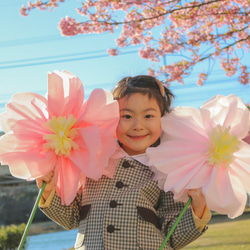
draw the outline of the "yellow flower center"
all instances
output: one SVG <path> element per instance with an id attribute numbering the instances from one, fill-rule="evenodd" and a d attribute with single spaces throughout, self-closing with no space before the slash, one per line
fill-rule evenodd
<path id="1" fill-rule="evenodd" d="M 237 137 L 236 135 L 232 135 L 229 133 L 230 127 L 226 128 L 224 128 L 219 125 L 216 126 L 216 127 L 212 129 L 208 135 L 209 135 L 208 153 L 208 162 L 210 165 L 214 165 L 218 167 L 222 166 L 226 167 L 230 165 L 233 162 L 234 158 L 233 154 L 237 151 L 239 150 L 240 142 Z"/>
<path id="2" fill-rule="evenodd" d="M 50 134 L 47 134 L 42 138 L 48 142 L 44 144 L 44 148 L 46 151 L 51 150 L 55 150 L 55 153 L 60 156 L 64 156 L 68 157 L 69 156 L 72 149 L 76 149 L 75 150 L 79 149 L 79 147 L 74 141 L 75 138 L 77 134 L 77 132 L 76 128 L 72 128 L 77 120 L 71 115 L 69 115 L 68 118 L 62 116 L 56 117 L 55 116 L 50 120 L 45 123 L 45 127 L 54 133 Z"/>

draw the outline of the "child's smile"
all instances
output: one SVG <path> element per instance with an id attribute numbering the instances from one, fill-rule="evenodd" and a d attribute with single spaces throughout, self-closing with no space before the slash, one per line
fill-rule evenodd
<path id="1" fill-rule="evenodd" d="M 117 135 L 118 139 L 122 144 L 122 148 L 130 155 L 134 155 L 138 154 L 145 153 L 146 149 L 157 141 L 160 136 L 161 132 L 161 113 L 160 108 L 156 100 L 140 93 L 134 93 L 128 97 L 124 97 L 118 100 L 119 104 L 120 112 L 120 120 L 117 129 Z"/>

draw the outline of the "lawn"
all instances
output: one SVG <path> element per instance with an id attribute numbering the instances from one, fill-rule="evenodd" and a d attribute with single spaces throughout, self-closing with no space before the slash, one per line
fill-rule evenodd
<path id="1" fill-rule="evenodd" d="M 224 250 L 222 249 L 229 250 L 234 250 L 245 249 L 250 250 L 250 212 L 245 212 L 243 215 L 235 219 L 228 219 L 226 216 L 216 215 L 213 216 L 211 221 L 208 226 L 210 227 L 205 234 L 195 241 L 182 249 L 197 250 Z"/>
<path id="2" fill-rule="evenodd" d="M 211 221 L 208 226 L 209 228 L 204 235 L 195 241 L 182 249 L 189 250 L 239 250 L 241 249 L 250 250 L 250 209 L 241 216 L 235 219 L 230 219 L 226 216 L 218 215 L 214 215 Z M 73 248 L 67 250 L 73 250 Z"/>

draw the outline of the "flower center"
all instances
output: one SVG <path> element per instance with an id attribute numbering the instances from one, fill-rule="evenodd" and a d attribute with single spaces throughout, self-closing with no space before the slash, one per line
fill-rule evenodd
<path id="1" fill-rule="evenodd" d="M 68 118 L 62 116 L 56 117 L 55 116 L 50 120 L 45 123 L 45 127 L 54 133 L 44 135 L 43 139 L 47 141 L 48 142 L 44 144 L 44 148 L 46 151 L 51 150 L 55 150 L 55 153 L 60 156 L 64 156 L 68 157 L 69 156 L 72 149 L 79 149 L 79 147 L 74 141 L 75 138 L 77 134 L 77 132 L 76 128 L 72 128 L 77 120 L 71 115 L 69 115 Z"/>
<path id="2" fill-rule="evenodd" d="M 233 154 L 237 151 L 239 150 L 240 142 L 237 137 L 236 135 L 232 135 L 229 133 L 230 127 L 226 128 L 224 128 L 219 125 L 218 125 L 209 132 L 211 133 L 208 133 L 209 137 L 208 152 L 208 162 L 210 165 L 214 165 L 218 167 L 222 166 L 226 167 L 230 165 L 233 162 L 234 158 Z"/>

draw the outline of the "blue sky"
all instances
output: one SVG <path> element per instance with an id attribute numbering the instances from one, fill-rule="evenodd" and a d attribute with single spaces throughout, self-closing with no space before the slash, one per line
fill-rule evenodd
<path id="1" fill-rule="evenodd" d="M 123 50 L 123 54 L 116 57 L 111 57 L 107 55 L 107 48 L 115 47 L 114 39 L 119 36 L 119 30 L 112 34 L 102 34 L 80 35 L 70 38 L 62 37 L 57 27 L 60 19 L 66 15 L 80 18 L 80 16 L 75 14 L 75 7 L 80 7 L 80 1 L 71 0 L 51 12 L 33 10 L 28 17 L 24 17 L 19 14 L 19 10 L 22 5 L 27 3 L 23 0 L 9 0 L 0 2 L 0 8 L 1 34 L 0 37 L 0 84 L 1 88 L 0 97 L 0 114 L 5 110 L 4 106 L 10 99 L 13 94 L 19 92 L 34 92 L 44 95 L 47 91 L 47 71 L 51 72 L 56 69 L 60 71 L 64 69 L 78 76 L 82 80 L 85 90 L 86 98 L 94 88 L 103 88 L 110 91 L 120 79 L 129 75 L 147 74 L 147 69 L 154 64 L 149 61 L 141 59 L 138 55 L 137 51 L 139 47 L 131 47 Z M 250 102 L 250 84 L 246 86 L 241 85 L 237 80 L 238 75 L 231 78 L 226 77 L 222 69 L 216 64 L 206 84 L 202 88 L 196 85 L 197 75 L 199 68 L 197 67 L 191 75 L 185 79 L 184 87 L 177 83 L 171 84 L 171 89 L 176 96 L 175 101 L 175 105 L 191 106 L 198 107 L 207 100 L 217 94 L 227 95 L 230 94 L 236 94 L 245 102 Z M 244 53 L 244 58 L 249 68 L 250 53 Z"/>

